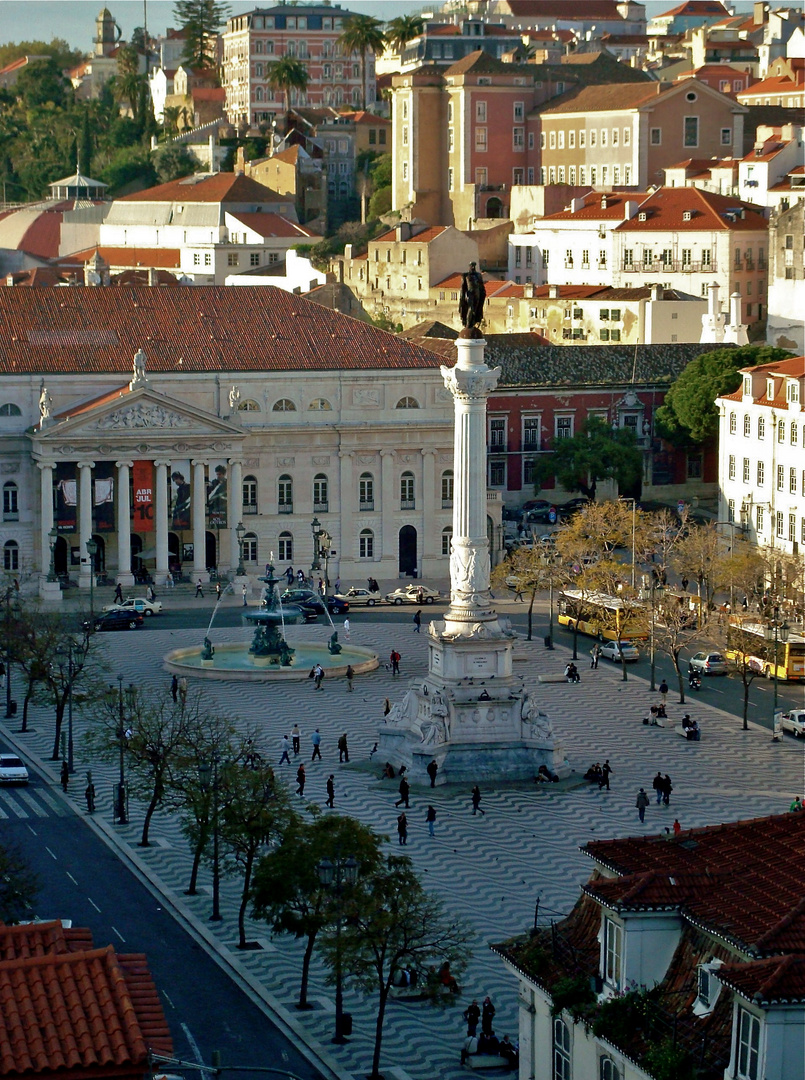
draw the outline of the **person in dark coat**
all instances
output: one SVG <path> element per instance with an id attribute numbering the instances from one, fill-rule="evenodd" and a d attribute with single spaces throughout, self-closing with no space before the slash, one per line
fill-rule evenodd
<path id="1" fill-rule="evenodd" d="M 430 779 L 430 784 L 431 788 L 435 788 L 435 783 L 438 770 L 438 765 L 434 758 L 426 768 L 428 774 Z"/>
<path id="2" fill-rule="evenodd" d="M 670 797 L 673 787 L 670 776 L 666 773 L 662 780 L 662 798 L 663 804 L 667 806 L 670 805 Z"/>
<path id="3" fill-rule="evenodd" d="M 661 803 L 663 798 L 663 777 L 659 770 L 652 783 L 652 787 L 656 794 L 656 802 L 658 806 Z"/>
<path id="4" fill-rule="evenodd" d="M 463 1014 L 467 1024 L 467 1036 L 476 1036 L 477 1027 L 481 1016 L 481 1011 L 478 1005 L 477 1000 L 473 1000 Z"/>
<path id="5" fill-rule="evenodd" d="M 395 807 L 399 807 L 402 802 L 407 810 L 409 807 L 409 802 L 410 787 L 406 778 L 403 776 L 400 781 L 399 788 L 400 799 L 395 803 Z"/>
<path id="6" fill-rule="evenodd" d="M 482 1006 L 481 1023 L 482 1033 L 489 1038 L 493 1033 L 493 1021 L 496 1011 L 494 1006 L 490 997 L 486 996 L 483 1002 Z"/>
<path id="7" fill-rule="evenodd" d="M 479 811 L 481 815 L 485 815 L 485 811 L 480 806 L 482 796 L 478 785 L 475 785 L 471 793 L 473 812 L 474 817 Z"/>
<path id="8" fill-rule="evenodd" d="M 67 761 L 63 759 L 60 772 L 60 780 L 63 791 L 67 794 L 69 781 L 69 770 Z"/>
<path id="9" fill-rule="evenodd" d="M 175 673 L 172 677 L 170 690 L 173 702 L 176 703 L 178 699 L 178 691 L 179 687 L 177 675 Z"/>
<path id="10" fill-rule="evenodd" d="M 435 837 L 435 831 L 436 811 L 433 806 L 428 806 L 426 814 L 426 821 L 428 828 L 429 834 L 431 837 Z"/>
<path id="11" fill-rule="evenodd" d="M 334 809 L 334 774 L 330 774 L 326 783 L 326 789 L 327 795 L 326 806 Z"/>
<path id="12" fill-rule="evenodd" d="M 407 844 L 407 817 L 403 811 L 397 818 L 397 823 L 398 841 L 399 845 L 404 846 Z"/>
<path id="13" fill-rule="evenodd" d="M 609 759 L 606 759 L 604 764 L 601 768 L 601 773 L 599 781 L 599 790 L 605 787 L 609 792 L 610 788 L 610 776 L 613 771 L 609 763 Z"/>
<path id="14" fill-rule="evenodd" d="M 297 784 L 297 789 L 296 793 L 301 797 L 303 797 L 306 780 L 306 775 L 304 763 L 300 763 L 296 774 Z"/>

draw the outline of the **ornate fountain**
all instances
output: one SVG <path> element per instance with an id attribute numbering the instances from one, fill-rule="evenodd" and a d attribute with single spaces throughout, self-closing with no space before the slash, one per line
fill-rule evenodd
<path id="1" fill-rule="evenodd" d="M 244 615 L 244 619 L 255 626 L 252 643 L 248 651 L 256 666 L 276 665 L 290 667 L 293 663 L 294 649 L 289 646 L 284 636 L 284 625 L 304 622 L 304 617 L 300 608 L 294 605 L 282 606 L 276 586 L 278 581 L 274 576 L 275 567 L 270 562 L 266 568 L 266 576 L 257 579 L 265 584 L 261 607 Z"/>

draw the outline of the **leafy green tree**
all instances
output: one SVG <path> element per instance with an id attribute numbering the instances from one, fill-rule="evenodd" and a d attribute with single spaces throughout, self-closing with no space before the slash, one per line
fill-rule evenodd
<path id="1" fill-rule="evenodd" d="M 186 34 L 183 62 L 194 68 L 211 68 L 215 67 L 214 44 L 215 34 L 225 22 L 230 12 L 229 3 L 221 3 L 216 0 L 177 0 L 173 12 L 175 18 Z"/>
<path id="2" fill-rule="evenodd" d="M 30 917 L 34 900 L 41 887 L 37 875 L 28 867 L 19 851 L 11 845 L 0 845 L 0 922 L 7 924 L 16 924 L 24 917 Z"/>
<path id="3" fill-rule="evenodd" d="M 642 458 L 633 433 L 624 427 L 613 431 L 605 421 L 595 416 L 590 416 L 585 421 L 579 433 L 571 438 L 554 440 L 552 453 L 539 459 L 536 478 L 538 483 L 554 475 L 567 491 L 579 491 L 591 500 L 595 500 L 597 485 L 601 480 L 614 479 L 620 490 L 629 491 L 639 484 L 642 465 Z"/>
<path id="4" fill-rule="evenodd" d="M 333 971 L 340 962 L 343 973 L 368 994 L 376 994 L 378 1002 L 373 1059 L 369 1080 L 383 1080 L 379 1071 L 385 1013 L 391 988 L 405 969 L 421 985 L 426 985 L 436 994 L 440 989 L 435 967 L 447 962 L 454 978 L 459 978 L 469 961 L 472 931 L 464 921 L 447 915 L 442 901 L 425 891 L 408 858 L 391 856 L 380 870 L 370 877 L 360 878 L 340 936 L 331 929 L 326 931 L 322 948 L 328 965 Z"/>
<path id="5" fill-rule="evenodd" d="M 402 52 L 406 44 L 422 34 L 424 29 L 424 20 L 420 15 L 414 14 L 405 16 L 400 16 L 389 21 L 386 25 L 385 38 L 388 46 L 398 53 Z"/>
<path id="6" fill-rule="evenodd" d="M 308 88 L 309 76 L 305 64 L 297 58 L 286 54 L 279 60 L 269 65 L 267 72 L 267 80 L 272 89 L 279 89 L 284 93 L 286 118 L 290 108 L 290 97 L 292 89 L 303 93 Z"/>
<path id="7" fill-rule="evenodd" d="M 701 443 L 717 434 L 718 427 L 718 411 L 714 400 L 719 396 L 734 392 L 740 385 L 739 369 L 778 361 L 792 355 L 785 350 L 770 346 L 747 345 L 739 348 L 724 347 L 703 353 L 690 362 L 668 391 L 663 404 L 656 412 L 656 429 L 661 436 L 678 445 Z"/>
<path id="8" fill-rule="evenodd" d="M 114 78 L 114 91 L 117 99 L 128 104 L 133 119 L 139 126 L 142 122 L 143 118 L 140 113 L 142 105 L 142 90 L 147 88 L 144 77 L 139 70 L 139 63 L 140 55 L 135 47 L 131 45 L 124 45 L 119 48 L 117 58 L 117 72 Z"/>
<path id="9" fill-rule="evenodd" d="M 296 815 L 286 831 L 282 844 L 261 859 L 255 871 L 252 895 L 254 917 L 267 921 L 275 932 L 286 932 L 305 939 L 298 1008 L 309 1008 L 307 997 L 310 964 L 318 934 L 336 920 L 338 899 L 321 885 L 317 868 L 322 859 L 333 858 L 339 852 L 357 861 L 359 878 L 375 873 L 381 865 L 380 846 L 383 838 L 352 818 L 338 815 L 317 816 L 310 822 Z M 347 906 L 351 903 L 350 896 L 340 898 Z"/>
<path id="10" fill-rule="evenodd" d="M 60 70 L 73 68 L 80 63 L 82 56 L 80 51 L 72 48 L 66 40 L 61 38 L 54 38 L 49 42 L 38 40 L 24 41 L 0 45 L 0 68 L 26 56 L 47 56 L 56 66 Z"/>
<path id="11" fill-rule="evenodd" d="M 166 183 L 192 174 L 198 169 L 198 161 L 183 145 L 170 144 L 159 152 L 155 157 L 157 178 L 160 183 Z"/>
<path id="12" fill-rule="evenodd" d="M 90 115 L 89 111 L 85 109 L 82 114 L 81 129 L 80 135 L 78 141 L 78 153 L 77 158 L 84 175 L 91 176 L 93 145 L 90 124 Z"/>
<path id="13" fill-rule="evenodd" d="M 49 104 L 56 107 L 65 107 L 72 98 L 72 87 L 55 61 L 51 60 L 36 61 L 28 65 L 19 73 L 14 92 L 28 110 Z"/>
<path id="14" fill-rule="evenodd" d="M 354 52 L 359 54 L 361 66 L 361 108 L 366 110 L 366 59 L 369 52 L 376 54 L 384 52 L 386 44 L 381 21 L 366 15 L 352 15 L 344 20 L 342 32 L 336 42 L 347 57 Z"/>

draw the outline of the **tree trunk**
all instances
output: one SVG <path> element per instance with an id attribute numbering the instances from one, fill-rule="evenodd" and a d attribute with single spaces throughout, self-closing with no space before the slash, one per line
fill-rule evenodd
<path id="1" fill-rule="evenodd" d="M 531 642 L 532 638 L 533 614 L 533 610 L 535 599 L 535 590 L 532 590 L 528 611 L 528 620 L 527 641 Z"/>
<path id="2" fill-rule="evenodd" d="M 63 719 L 67 698 L 66 694 L 60 698 L 56 697 L 55 728 L 53 750 L 51 756 L 51 760 L 55 761 L 60 759 L 60 742 Z"/>
<path id="3" fill-rule="evenodd" d="M 679 652 L 671 654 L 678 681 L 680 700 L 680 705 L 685 703 L 684 683 L 682 674 L 679 663 Z"/>
<path id="4" fill-rule="evenodd" d="M 379 1071 L 379 1066 L 382 1041 L 385 1010 L 389 992 L 389 985 L 385 983 L 380 991 L 378 1005 L 378 1011 L 376 1021 L 375 1041 L 372 1066 L 372 1070 L 367 1080 L 383 1080 L 382 1075 Z"/>
<path id="5" fill-rule="evenodd" d="M 33 695 L 36 680 L 29 676 L 26 689 L 23 705 L 21 732 L 27 732 L 28 728 L 28 713 L 29 705 Z"/>
<path id="6" fill-rule="evenodd" d="M 297 1006 L 298 1009 L 307 1009 L 311 1008 L 307 1000 L 307 992 L 309 980 L 309 970 L 315 943 L 316 935 L 317 931 L 308 935 L 305 951 L 303 956 L 302 971 L 299 995 L 299 1000 Z"/>
<path id="7" fill-rule="evenodd" d="M 160 794 L 156 786 L 152 795 L 144 820 L 141 838 L 138 846 L 145 847 L 150 846 L 149 835 L 150 822 L 155 811 L 160 801 Z"/>
<path id="8" fill-rule="evenodd" d="M 578 616 L 574 622 L 573 633 L 573 655 L 572 659 L 574 660 L 578 659 L 578 654 L 577 650 L 578 642 Z"/>
<path id="9" fill-rule="evenodd" d="M 747 682 L 745 670 L 742 673 L 742 677 L 744 693 L 743 698 L 743 719 L 742 730 L 748 730 L 748 710 L 749 702 L 750 682 Z"/>
<path id="10" fill-rule="evenodd" d="M 208 831 L 206 827 L 201 830 L 199 841 L 194 851 L 190 880 L 188 888 L 184 894 L 193 896 L 197 894 L 197 880 L 201 859 L 208 840 Z"/>
<path id="11" fill-rule="evenodd" d="M 244 875 L 243 888 L 238 915 L 238 922 L 239 938 L 238 949 L 247 949 L 247 944 L 245 932 L 245 919 L 250 893 L 250 887 L 253 864 L 256 851 L 252 850 L 248 853 L 244 869 Z"/>

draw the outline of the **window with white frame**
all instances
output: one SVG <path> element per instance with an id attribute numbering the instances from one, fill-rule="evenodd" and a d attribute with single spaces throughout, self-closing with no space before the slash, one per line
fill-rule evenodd
<path id="1" fill-rule="evenodd" d="M 452 526 L 447 526 L 442 530 L 441 539 L 441 552 L 443 556 L 449 556 L 451 552 L 451 543 L 453 532 Z"/>
<path id="2" fill-rule="evenodd" d="M 795 495 L 797 494 L 798 486 L 798 475 L 796 467 L 790 467 L 789 472 L 789 492 Z"/>
<path id="3" fill-rule="evenodd" d="M 561 1018 L 555 1018 L 553 1025 L 553 1080 L 571 1080 L 571 1054 L 570 1033 L 568 1025 Z"/>
<path id="4" fill-rule="evenodd" d="M 475 132 L 475 151 L 485 153 L 487 149 L 487 127 L 476 127 Z"/>
<path id="5" fill-rule="evenodd" d="M 789 513 L 788 518 L 788 540 L 792 543 L 796 541 L 796 515 L 793 513 Z"/>
<path id="6" fill-rule="evenodd" d="M 292 562 L 293 558 L 293 538 L 290 532 L 285 531 L 279 534 L 278 543 L 278 559 L 282 562 Z"/>
<path id="7" fill-rule="evenodd" d="M 736 434 L 737 430 L 737 414 L 733 412 L 730 414 L 729 421 L 729 428 L 730 434 Z"/>
<path id="8" fill-rule="evenodd" d="M 587 130 L 583 129 L 579 131 L 578 141 L 579 143 L 579 148 L 585 148 L 586 142 L 586 131 Z"/>
<path id="9" fill-rule="evenodd" d="M 513 119 L 515 123 L 521 122 L 524 118 L 524 102 L 520 101 L 513 102 Z"/>
<path id="10" fill-rule="evenodd" d="M 291 476 L 284 474 L 279 477 L 278 484 L 278 513 L 293 513 L 293 482 Z"/>
<path id="11" fill-rule="evenodd" d="M 370 511 L 374 510 L 374 479 L 372 473 L 364 472 L 359 479 L 359 507 L 361 511 Z"/>
<path id="12" fill-rule="evenodd" d="M 798 443 L 798 427 L 797 423 L 792 421 L 790 424 L 790 434 L 789 441 L 792 446 L 796 446 Z"/>
<path id="13" fill-rule="evenodd" d="M 779 420 L 778 423 L 777 439 L 778 443 L 784 443 L 786 436 L 786 424 L 784 420 Z"/>
<path id="14" fill-rule="evenodd" d="M 359 559 L 372 559 L 374 556 L 374 534 L 372 530 L 368 529 L 363 529 L 359 536 Z"/>
<path id="15" fill-rule="evenodd" d="M 683 146 L 693 148 L 698 147 L 699 141 L 699 116 L 688 116 L 683 118 Z"/>
<path id="16" fill-rule="evenodd" d="M 764 486 L 765 480 L 765 464 L 762 460 L 757 462 L 756 479 L 757 486 L 760 487 Z"/>
<path id="17" fill-rule="evenodd" d="M 14 481 L 7 481 L 3 487 L 3 521 L 17 521 L 19 517 L 18 486 Z"/>
<path id="18" fill-rule="evenodd" d="M 400 509 L 415 509 L 415 480 L 413 472 L 406 471 L 401 474 L 400 481 Z"/>
<path id="19" fill-rule="evenodd" d="M 799 403 L 800 394 L 799 391 L 799 385 L 797 381 L 789 379 L 787 387 L 787 401 L 790 403 L 795 404 Z"/>
<path id="20" fill-rule="evenodd" d="M 523 417 L 523 450 L 539 450 L 541 443 L 541 417 L 530 417 Z"/>
<path id="21" fill-rule="evenodd" d="M 492 417 L 489 421 L 489 447 L 498 450 L 506 448 L 506 417 Z"/>
<path id="22" fill-rule="evenodd" d="M 743 418 L 743 433 L 745 437 L 749 437 L 751 434 L 751 418 L 749 414 L 745 414 Z"/>
<path id="23" fill-rule="evenodd" d="M 750 479 L 750 458 L 743 458 L 743 466 L 742 475 L 744 483 L 749 483 Z"/>
<path id="24" fill-rule="evenodd" d="M 757 432 L 758 439 L 765 439 L 765 430 L 766 424 L 765 417 L 758 417 Z"/>
<path id="25" fill-rule="evenodd" d="M 484 125 L 487 121 L 487 102 L 485 101 L 476 101 L 475 109 L 476 121 Z"/>
<path id="26" fill-rule="evenodd" d="M 729 455 L 728 468 L 728 477 L 730 480 L 734 480 L 736 475 L 736 460 L 735 455 Z"/>
<path id="27" fill-rule="evenodd" d="M 243 562 L 256 563 L 258 558 L 258 539 L 255 533 L 249 532 L 244 535 L 243 542 Z"/>
<path id="28" fill-rule="evenodd" d="M 557 416 L 555 419 L 555 429 L 554 436 L 556 439 L 571 438 L 573 435 L 573 416 L 567 415 L 565 416 Z"/>
<path id="29" fill-rule="evenodd" d="M 443 509 L 452 508 L 454 495 L 454 475 L 453 470 L 446 470 L 442 473 L 441 482 L 441 500 Z"/>
<path id="30" fill-rule="evenodd" d="M 782 492 L 785 488 L 785 466 L 778 464 L 777 469 L 777 490 Z"/>
<path id="31" fill-rule="evenodd" d="M 328 477 L 324 474 L 315 474 L 313 481 L 313 494 L 314 512 L 328 512 Z"/>
<path id="32" fill-rule="evenodd" d="M 784 537 L 784 527 L 785 521 L 783 512 L 777 510 L 776 515 L 776 533 L 777 537 L 782 538 Z"/>
<path id="33" fill-rule="evenodd" d="M 758 534 L 762 534 L 765 527 L 765 512 L 763 507 L 756 507 L 756 530 Z"/>
<path id="34" fill-rule="evenodd" d="M 599 1080 L 622 1080 L 622 1075 L 618 1066 L 610 1056 L 604 1055 L 599 1060 Z"/>
<path id="35" fill-rule="evenodd" d="M 759 1018 L 743 1008 L 739 1006 L 737 1022 L 737 1045 L 736 1080 L 761 1080 L 760 1061 L 760 1022 Z"/>
<path id="36" fill-rule="evenodd" d="M 249 475 L 243 478 L 242 485 L 242 508 L 244 513 L 258 513 L 258 491 L 256 477 Z"/>
<path id="37" fill-rule="evenodd" d="M 489 463 L 489 487 L 504 487 L 506 483 L 506 463 L 505 459 L 491 459 Z"/>
<path id="38" fill-rule="evenodd" d="M 19 571 L 19 546 L 17 542 L 13 540 L 5 541 L 3 552 L 3 566 L 5 571 Z"/>

